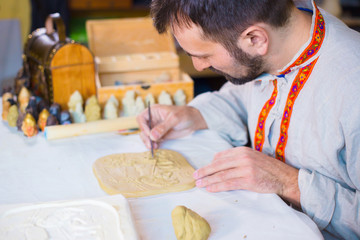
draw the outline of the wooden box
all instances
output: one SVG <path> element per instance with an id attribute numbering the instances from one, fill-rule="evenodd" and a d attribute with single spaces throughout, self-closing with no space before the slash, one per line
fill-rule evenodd
<path id="1" fill-rule="evenodd" d="M 25 60 L 29 70 L 30 80 L 30 87 L 34 94 L 42 97 L 49 103 L 56 103 L 60 104 L 63 110 L 68 109 L 67 103 L 72 93 L 77 89 L 85 99 L 96 94 L 95 73 L 95 66 L 94 57 L 87 47 L 67 38 L 65 34 L 65 26 L 59 14 L 51 14 L 46 20 L 45 27 L 36 30 L 30 34 L 24 48 L 24 52 Z M 56 23 L 58 32 L 54 31 L 53 26 L 53 21 Z M 16 91 L 19 92 L 20 88 Z"/>
<path id="2" fill-rule="evenodd" d="M 178 89 L 182 89 L 186 96 L 186 101 L 189 102 L 193 97 L 194 92 L 192 79 L 187 74 L 180 71 L 179 64 L 179 58 L 177 54 L 173 38 L 170 33 L 160 35 L 153 26 L 152 18 L 133 18 L 102 20 L 90 20 L 86 22 L 89 47 L 94 54 L 97 67 L 97 72 L 96 79 L 98 100 L 103 106 L 112 94 L 120 101 L 128 90 L 135 90 L 137 96 L 141 96 L 144 99 L 147 94 L 152 93 L 156 100 L 163 89 L 173 96 Z M 165 76 L 171 79 L 167 81 L 159 81 Z"/>

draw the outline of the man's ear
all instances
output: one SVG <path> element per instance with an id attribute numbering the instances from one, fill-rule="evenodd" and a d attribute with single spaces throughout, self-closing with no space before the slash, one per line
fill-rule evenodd
<path id="1" fill-rule="evenodd" d="M 269 36 L 267 30 L 257 25 L 252 25 L 242 32 L 238 39 L 238 41 L 237 45 L 244 51 L 253 56 L 263 56 L 268 52 L 269 42 Z"/>

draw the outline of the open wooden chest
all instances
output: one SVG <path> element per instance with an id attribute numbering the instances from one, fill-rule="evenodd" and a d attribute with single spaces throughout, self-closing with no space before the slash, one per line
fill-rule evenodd
<path id="1" fill-rule="evenodd" d="M 128 18 L 124 19 L 88 20 L 86 25 L 89 47 L 95 56 L 95 60 L 97 64 L 97 72 L 96 79 L 98 101 L 103 106 L 112 94 L 120 101 L 125 95 L 127 91 L 134 90 L 137 96 L 141 96 L 144 99 L 149 92 L 157 99 L 161 92 L 165 91 L 173 96 L 177 90 L 182 89 L 186 96 L 186 102 L 189 102 L 193 97 L 194 91 L 193 82 L 190 76 L 180 71 L 179 64 L 179 58 L 177 54 L 173 38 L 170 33 L 160 35 L 153 26 L 151 18 Z"/>

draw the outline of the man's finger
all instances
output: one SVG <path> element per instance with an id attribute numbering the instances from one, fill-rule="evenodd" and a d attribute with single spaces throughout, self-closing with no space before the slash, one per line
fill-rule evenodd
<path id="1" fill-rule="evenodd" d="M 232 181 L 233 179 L 237 179 L 243 177 L 242 174 L 241 170 L 237 168 L 230 168 L 232 169 L 227 169 L 223 171 L 220 171 L 208 176 L 201 178 L 196 181 L 196 186 L 199 187 L 206 187 L 215 184 L 223 182 Z"/>
<path id="2" fill-rule="evenodd" d="M 218 172 L 226 170 L 237 167 L 239 167 L 240 161 L 238 160 L 232 160 L 229 158 L 222 158 L 222 159 L 215 161 L 214 161 L 210 164 L 202 168 L 201 168 L 194 172 L 193 176 L 195 179 L 199 179 L 207 176 L 212 175 Z"/>

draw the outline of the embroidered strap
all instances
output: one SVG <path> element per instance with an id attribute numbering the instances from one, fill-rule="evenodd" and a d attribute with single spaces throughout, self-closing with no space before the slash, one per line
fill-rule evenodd
<path id="1" fill-rule="evenodd" d="M 305 67 L 301 68 L 294 81 L 292 85 L 289 93 L 287 99 L 283 115 L 280 127 L 280 136 L 276 148 L 275 153 L 275 157 L 281 161 L 285 162 L 285 148 L 287 143 L 288 135 L 288 130 L 293 109 L 294 104 L 296 99 L 309 77 L 318 59 L 317 57 L 315 60 Z"/>
<path id="2" fill-rule="evenodd" d="M 286 69 L 280 73 L 279 74 L 279 75 L 283 75 L 289 73 L 293 67 L 301 65 L 318 52 L 323 41 L 325 33 L 325 24 L 324 19 L 318 8 L 315 6 L 316 13 L 313 36 L 310 43 L 308 46 L 292 64 Z"/>
<path id="3" fill-rule="evenodd" d="M 274 105 L 277 95 L 278 92 L 277 87 L 277 79 L 273 80 L 274 89 L 272 94 L 270 98 L 265 104 L 262 109 L 259 115 L 256 131 L 255 136 L 255 142 L 254 140 L 255 149 L 259 151 L 262 151 L 263 144 L 265 139 L 265 133 L 264 135 L 265 129 L 264 130 L 265 125 L 265 122 L 270 111 Z"/>
<path id="4" fill-rule="evenodd" d="M 317 57 L 314 61 L 300 69 L 293 83 L 289 92 L 280 127 L 280 136 L 275 151 L 275 157 L 281 161 L 285 161 L 285 149 L 287 142 L 289 125 L 294 103 L 301 90 L 309 77 L 318 59 Z M 325 23 L 322 15 L 319 10 L 315 5 L 316 14 L 313 33 L 311 41 L 307 47 L 290 66 L 278 75 L 284 75 L 290 72 L 293 67 L 301 65 L 317 54 L 323 42 L 325 35 Z M 277 86 L 277 81 L 274 79 L 274 90 L 269 100 L 266 102 L 259 115 L 258 121 L 255 134 L 254 144 L 255 150 L 262 151 L 263 146 L 265 139 L 265 123 L 269 113 L 274 105 L 278 93 Z"/>

